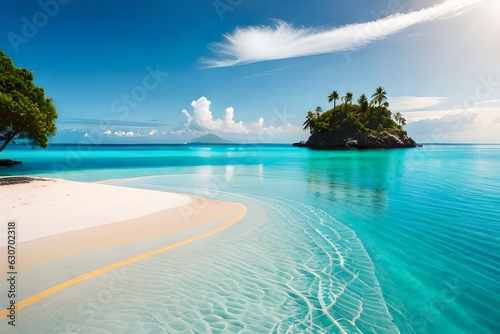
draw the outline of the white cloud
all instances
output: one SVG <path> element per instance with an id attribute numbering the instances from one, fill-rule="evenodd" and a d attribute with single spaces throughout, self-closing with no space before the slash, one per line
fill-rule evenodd
<path id="1" fill-rule="evenodd" d="M 400 97 L 395 97 L 391 98 L 390 104 L 391 110 L 399 111 L 406 110 L 410 110 L 421 109 L 433 106 L 438 104 L 442 102 L 446 98 L 440 97 L 421 97 L 405 96 Z"/>
<path id="2" fill-rule="evenodd" d="M 301 129 L 290 124 L 275 125 L 272 121 L 268 127 L 264 126 L 264 118 L 260 117 L 257 122 L 246 124 L 242 121 L 235 121 L 235 111 L 233 107 L 229 107 L 225 109 L 225 115 L 224 119 L 214 118 L 212 111 L 210 109 L 211 102 L 206 97 L 202 96 L 197 100 L 192 102 L 193 111 L 192 115 L 184 109 L 182 112 L 190 124 L 195 126 L 195 129 L 188 128 L 183 130 L 172 131 L 171 134 L 182 135 L 189 133 L 197 134 L 201 133 L 205 134 L 211 132 L 225 134 L 231 134 L 237 136 L 245 136 L 246 139 L 255 142 L 270 142 L 278 134 L 291 134 L 295 135 L 303 133 Z"/>
<path id="3" fill-rule="evenodd" d="M 496 108 L 500 107 L 500 99 L 494 99 L 490 100 L 487 100 L 481 101 L 477 103 L 481 108 L 485 108 L 489 107 Z"/>
<path id="4" fill-rule="evenodd" d="M 242 121 L 236 122 L 234 120 L 234 109 L 231 107 L 226 108 L 225 112 L 226 114 L 224 120 L 220 119 L 214 118 L 211 110 L 210 109 L 211 102 L 206 97 L 202 96 L 196 101 L 194 101 L 190 104 L 193 108 L 193 117 L 185 110 L 182 111 L 187 118 L 187 124 L 191 124 L 191 121 L 202 129 L 212 131 L 216 131 L 230 133 L 249 133 L 249 130 L 244 126 Z"/>
<path id="5" fill-rule="evenodd" d="M 185 129 L 187 130 L 180 130 L 170 131 L 168 132 L 169 134 L 180 135 L 201 135 L 210 133 L 207 131 L 201 131 L 189 129 Z M 165 135 L 167 132 L 164 132 Z"/>
<path id="6" fill-rule="evenodd" d="M 500 100 L 488 100 L 476 103 L 474 106 L 468 108 L 458 105 L 453 109 L 431 110 L 403 111 L 402 114 L 404 116 L 408 123 L 418 122 L 424 120 L 435 120 L 457 115 L 476 114 L 480 117 L 477 119 L 482 119 L 487 120 L 484 122 L 493 122 L 498 117 L 500 117 Z M 391 110 L 393 105 L 391 102 Z"/>
<path id="7" fill-rule="evenodd" d="M 118 137 L 128 137 L 141 136 L 140 133 L 134 134 L 134 132 L 132 131 L 128 131 L 128 132 L 117 130 L 112 134 Z"/>
<path id="8" fill-rule="evenodd" d="M 229 107 L 224 111 L 226 112 L 225 121 L 225 126 L 228 130 L 228 132 L 239 133 L 249 133 L 249 130 L 244 126 L 242 121 L 236 122 L 233 119 L 234 115 L 234 111 L 233 107 Z"/>
<path id="9" fill-rule="evenodd" d="M 263 71 L 256 73 L 252 73 L 254 74 L 247 75 L 241 78 L 242 79 L 256 78 L 260 77 L 273 75 L 281 72 L 290 67 L 294 66 L 296 65 L 287 65 L 289 66 L 285 66 L 274 69 Z"/>
<path id="10" fill-rule="evenodd" d="M 390 35 L 401 31 L 414 25 L 438 19 L 448 18 L 469 10 L 487 0 L 447 0 L 441 4 L 405 14 L 396 14 L 374 21 L 363 23 L 347 25 L 342 27 L 328 29 L 310 28 L 296 28 L 284 21 L 276 20 L 276 27 L 264 26 L 252 26 L 244 28 L 237 27 L 233 33 L 222 35 L 226 39 L 221 43 L 212 43 L 209 47 L 218 57 L 214 59 L 200 59 L 209 67 L 218 67 L 231 66 L 273 60 L 339 52 L 359 49 L 372 42 L 383 39 Z"/>
<path id="11" fill-rule="evenodd" d="M 128 131 L 116 130 L 113 132 L 109 129 L 104 132 L 101 134 L 108 136 L 108 137 L 112 136 L 121 137 L 140 137 L 145 136 L 147 135 L 138 131 L 136 132 L 132 131 Z M 158 132 L 156 129 L 153 129 L 149 131 L 149 135 L 152 136 Z"/>
<path id="12" fill-rule="evenodd" d="M 210 105 L 211 103 L 206 97 L 202 96 L 196 101 L 192 101 L 191 105 L 193 108 L 194 115 L 193 118 L 195 124 L 204 129 L 209 130 L 220 130 L 222 126 L 223 122 L 221 119 L 216 119 L 214 120 L 212 112 L 210 109 Z M 183 110 L 183 114 L 187 115 L 186 114 Z"/>
<path id="13" fill-rule="evenodd" d="M 418 141 L 425 142 L 481 142 L 500 143 L 500 107 L 492 108 L 475 107 L 463 110 L 448 110 L 428 111 L 410 112 L 402 113 L 404 117 L 408 120 L 408 125 L 405 127 L 409 134 Z"/>
<path id="14" fill-rule="evenodd" d="M 183 109 L 185 110 L 182 110 L 182 113 L 186 116 L 187 120 L 186 124 L 185 125 L 186 128 L 190 128 L 189 127 L 193 119 L 190 114 L 189 114 L 187 110 Z"/>

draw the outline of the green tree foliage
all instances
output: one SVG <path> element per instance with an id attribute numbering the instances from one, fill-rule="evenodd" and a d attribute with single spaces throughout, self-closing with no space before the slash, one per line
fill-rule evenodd
<path id="1" fill-rule="evenodd" d="M 314 123 L 315 115 L 310 111 L 308 111 L 308 113 L 306 117 L 306 121 L 303 124 L 303 130 L 306 131 L 310 131 L 311 135 L 313 132 L 314 127 L 315 129 Z"/>
<path id="2" fill-rule="evenodd" d="M 358 103 L 361 109 L 361 111 L 364 115 L 366 113 L 369 107 L 369 103 L 365 94 L 362 94 L 358 100 Z"/>
<path id="3" fill-rule="evenodd" d="M 366 95 L 362 94 L 357 101 L 358 104 L 353 104 L 353 93 L 348 92 L 341 98 L 342 104 L 336 106 L 332 109 L 322 112 L 321 108 L 317 106 L 315 114 L 309 110 L 302 128 L 312 134 L 324 132 L 355 133 L 375 131 L 379 132 L 386 131 L 392 133 L 403 131 L 403 127 L 406 123 L 406 121 L 399 112 L 394 114 L 394 120 L 392 117 L 392 113 L 389 109 L 389 104 L 386 91 L 380 86 L 373 95 L 370 104 Z M 334 101 L 332 94 L 328 96 L 329 102 Z"/>
<path id="4" fill-rule="evenodd" d="M 19 139 L 25 139 L 29 141 L 31 145 L 37 145 L 41 147 L 48 147 L 48 138 L 55 135 L 56 131 L 56 126 L 54 122 L 58 116 L 54 105 L 51 98 L 46 98 L 43 88 L 37 86 L 33 83 L 34 77 L 33 73 L 26 69 L 16 67 L 11 59 L 7 57 L 3 51 L 0 51 L 0 153 L 12 140 Z"/>
<path id="5" fill-rule="evenodd" d="M 396 121 L 399 125 L 404 126 L 406 124 L 406 120 L 402 115 L 400 112 L 396 112 L 394 115 L 394 117 Z"/>

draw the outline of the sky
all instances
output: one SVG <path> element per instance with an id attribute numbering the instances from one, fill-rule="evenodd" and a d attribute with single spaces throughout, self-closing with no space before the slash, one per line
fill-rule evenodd
<path id="1" fill-rule="evenodd" d="M 98 0 L 0 0 L 0 48 L 18 65 L 35 73 L 35 83 L 44 87 L 47 96 L 53 98 L 59 115 L 57 122 L 58 133 L 50 142 L 93 143 L 181 143 L 209 133 L 240 143 L 287 143 L 307 139 L 309 134 L 300 129 L 308 111 L 320 106 L 326 111 L 333 106 L 326 98 L 335 89 L 342 95 L 351 90 L 356 100 L 363 93 L 370 97 L 379 85 L 386 89 L 391 110 L 401 112 L 408 122 L 405 128 L 417 142 L 434 143 L 449 142 L 500 143 L 500 1 L 496 0 L 274 0 Z"/>

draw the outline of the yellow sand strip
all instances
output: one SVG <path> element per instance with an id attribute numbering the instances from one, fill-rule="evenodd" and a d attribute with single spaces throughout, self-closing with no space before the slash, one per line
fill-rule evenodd
<path id="1" fill-rule="evenodd" d="M 223 224 L 210 231 L 204 233 L 156 250 L 125 260 L 104 267 L 79 276 L 40 292 L 17 303 L 16 304 L 16 312 L 37 302 L 61 290 L 72 286 L 76 284 L 105 273 L 118 268 L 143 260 L 190 243 L 204 239 L 219 232 L 224 230 L 233 225 L 243 218 L 246 212 L 246 210 L 241 214 L 230 218 Z M 6 318 L 9 314 L 8 310 L 6 309 L 0 311 L 0 320 Z"/>

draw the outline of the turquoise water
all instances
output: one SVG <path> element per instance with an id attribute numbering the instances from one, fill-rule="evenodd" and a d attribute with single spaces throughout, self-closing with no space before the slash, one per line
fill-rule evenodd
<path id="1" fill-rule="evenodd" d="M 78 302 L 92 291 L 103 291 L 106 280 L 105 274 L 47 298 L 44 307 L 29 306 L 22 317 L 30 319 L 30 325 L 44 332 L 64 332 L 77 323 L 81 332 L 117 332 L 159 333 L 188 332 L 368 333 L 499 333 L 500 326 L 500 145 L 427 145 L 422 148 L 404 150 L 314 151 L 282 145 L 226 145 L 204 146 L 174 145 L 100 146 L 61 146 L 40 150 L 11 146 L 1 153 L 3 158 L 23 161 L 23 165 L 0 170 L 0 175 L 38 175 L 85 181 L 125 178 L 120 185 L 189 193 L 242 202 L 249 207 L 249 215 L 243 222 L 215 236 L 127 267 L 127 293 L 122 292 L 98 314 L 78 312 Z M 55 314 L 58 305 L 66 306 Z"/>

